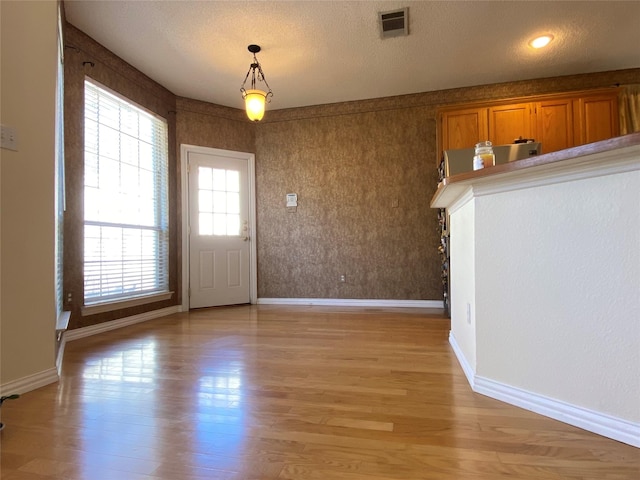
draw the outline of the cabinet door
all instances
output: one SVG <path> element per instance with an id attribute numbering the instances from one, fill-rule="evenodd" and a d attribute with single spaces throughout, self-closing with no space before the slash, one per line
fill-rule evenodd
<path id="1" fill-rule="evenodd" d="M 574 103 L 576 122 L 576 137 L 579 144 L 583 144 L 590 143 L 615 137 L 619 135 L 619 124 L 617 92 L 581 97 Z"/>
<path id="2" fill-rule="evenodd" d="M 513 144 L 516 139 L 523 138 L 536 138 L 532 126 L 536 124 L 532 120 L 534 105 L 529 103 L 518 104 L 497 106 L 489 108 L 489 139 L 495 145 Z"/>
<path id="3" fill-rule="evenodd" d="M 567 98 L 542 101 L 536 103 L 536 140 L 541 142 L 542 153 L 548 153 L 568 148 L 574 146 L 573 105 L 572 99 Z"/>
<path id="4" fill-rule="evenodd" d="M 442 113 L 441 121 L 442 141 L 442 150 L 465 148 L 471 148 L 480 141 L 488 139 L 487 120 L 487 108 L 470 108 L 461 110 Z"/>

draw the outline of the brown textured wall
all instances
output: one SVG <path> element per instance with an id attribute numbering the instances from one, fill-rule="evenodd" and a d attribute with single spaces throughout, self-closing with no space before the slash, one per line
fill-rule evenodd
<path id="1" fill-rule="evenodd" d="M 70 24 L 66 24 L 65 33 L 65 171 L 66 209 L 64 221 L 64 275 L 65 309 L 72 311 L 69 328 L 83 327 L 174 305 L 180 303 L 180 291 L 178 283 L 178 238 L 176 201 L 177 195 L 175 96 L 167 90 L 129 65 Z M 169 255 L 170 271 L 169 286 L 175 293 L 171 300 L 83 317 L 81 311 L 84 293 L 83 280 L 83 228 L 84 124 L 84 83 L 85 75 L 120 93 L 131 100 L 165 118 L 169 126 L 169 141 L 170 251 Z M 71 302 L 66 301 L 68 293 L 73 297 Z"/>
<path id="2" fill-rule="evenodd" d="M 429 209 L 429 193 L 437 180 L 432 163 L 425 154 L 435 140 L 424 133 L 434 130 L 434 112 L 424 107 L 417 107 L 279 121 L 276 112 L 269 112 L 271 121 L 258 125 L 256 144 L 256 168 L 258 227 L 258 297 L 289 297 L 383 299 L 438 299 L 438 291 L 430 287 L 437 284 L 437 258 L 430 231 L 436 228 L 435 212 Z M 285 208 L 285 193 L 298 193 L 298 208 Z M 346 274 L 346 283 L 339 282 L 339 274 Z"/>
<path id="3" fill-rule="evenodd" d="M 507 83 L 337 104 L 269 111 L 256 129 L 256 156 L 258 231 L 258 296 L 264 298 L 347 298 L 440 300 L 441 296 L 440 266 L 436 249 L 439 243 L 436 212 L 428 208 L 437 183 L 436 108 L 443 105 L 529 96 L 640 82 L 640 69 Z M 299 205 L 294 213 L 285 207 L 285 193 L 298 193 Z M 347 283 L 339 283 L 339 274 L 347 274 Z"/>
<path id="4" fill-rule="evenodd" d="M 254 153 L 255 147 L 255 125 L 250 121 L 242 110 L 210 104 L 205 102 L 178 97 L 176 101 L 177 115 L 177 143 L 178 147 L 183 144 L 201 146 L 236 151 Z"/>

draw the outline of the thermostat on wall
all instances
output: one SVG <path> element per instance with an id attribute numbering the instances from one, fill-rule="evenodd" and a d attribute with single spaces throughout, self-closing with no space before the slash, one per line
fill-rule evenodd
<path id="1" fill-rule="evenodd" d="M 293 193 L 288 193 L 290 194 L 286 194 L 286 206 L 289 207 L 297 207 L 297 194 Z"/>

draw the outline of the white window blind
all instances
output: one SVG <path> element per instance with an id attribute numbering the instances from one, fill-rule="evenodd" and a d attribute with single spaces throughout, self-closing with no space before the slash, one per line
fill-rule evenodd
<path id="1" fill-rule="evenodd" d="M 84 295 L 85 305 L 116 301 L 168 291 L 168 131 L 167 122 L 91 81 L 85 80 L 84 218 Z"/>
<path id="2" fill-rule="evenodd" d="M 58 26 L 57 30 L 58 42 L 58 57 L 56 91 L 56 109 L 55 132 L 56 139 L 55 160 L 55 209 L 56 213 L 55 230 L 55 250 L 56 254 L 55 273 L 56 305 L 56 322 L 62 314 L 64 302 L 63 295 L 63 225 L 65 205 L 64 166 L 64 114 L 63 110 L 64 100 L 64 73 L 63 55 L 64 49 L 62 37 L 62 33 L 60 9 L 58 9 Z"/>

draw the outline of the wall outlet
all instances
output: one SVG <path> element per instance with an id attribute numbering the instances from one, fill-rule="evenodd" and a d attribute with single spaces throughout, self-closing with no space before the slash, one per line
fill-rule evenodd
<path id="1" fill-rule="evenodd" d="M 471 324 L 471 307 L 470 303 L 467 303 L 466 306 L 466 319 L 468 324 Z"/>
<path id="2" fill-rule="evenodd" d="M 341 274 L 339 280 L 341 283 L 345 283 L 346 281 L 346 274 Z"/>

